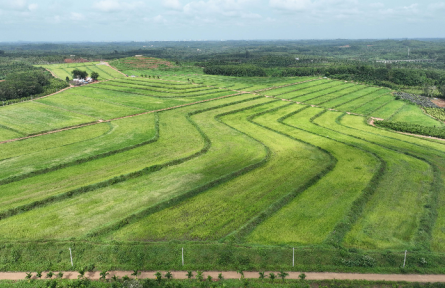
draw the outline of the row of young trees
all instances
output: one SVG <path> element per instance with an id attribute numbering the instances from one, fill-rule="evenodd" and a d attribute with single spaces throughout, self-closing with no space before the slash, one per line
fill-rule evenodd
<path id="1" fill-rule="evenodd" d="M 445 139 L 445 128 L 431 127 L 408 123 L 404 122 L 382 121 L 374 121 L 375 125 L 397 131 L 427 136 L 435 137 Z"/>
<path id="2" fill-rule="evenodd" d="M 215 75 L 229 76 L 246 77 L 263 77 L 267 76 L 265 70 L 259 67 L 252 65 L 213 65 L 204 68 L 204 74 Z"/>

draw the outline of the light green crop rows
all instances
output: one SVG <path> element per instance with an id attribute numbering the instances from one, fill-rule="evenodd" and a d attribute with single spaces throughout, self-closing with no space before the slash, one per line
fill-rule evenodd
<path id="1" fill-rule="evenodd" d="M 46 131 L 92 122 L 89 126 L 66 130 L 0 145 L 0 242 L 17 241 L 79 240 L 100 243 L 137 241 L 179 241 L 240 242 L 249 245 L 269 245 L 358 248 L 365 250 L 400 250 L 445 251 L 445 189 L 445 142 L 400 134 L 368 125 L 365 117 L 350 115 L 346 112 L 431 126 L 443 124 L 424 114 L 418 107 L 394 99 L 387 89 L 310 77 L 272 78 L 244 78 L 202 75 L 169 75 L 163 70 L 162 79 L 136 78 L 120 78 L 116 71 L 101 74 L 100 69 L 110 68 L 92 63 L 55 65 L 51 68 L 58 73 L 77 67 L 99 72 L 102 77 L 119 78 L 85 87 L 73 88 L 59 94 L 26 103 L 0 107 L 0 141 Z"/>
<path id="2" fill-rule="evenodd" d="M 101 64 L 98 62 L 89 62 L 85 63 L 80 63 L 62 64 L 44 65 L 40 65 L 49 70 L 55 74 L 59 78 L 64 80 L 67 78 L 72 79 L 73 77 L 71 73 L 74 69 L 78 69 L 84 71 L 86 71 L 90 76 L 92 72 L 98 72 L 99 76 L 98 80 L 106 80 L 125 77 L 124 75 L 120 73 L 106 65 Z"/>

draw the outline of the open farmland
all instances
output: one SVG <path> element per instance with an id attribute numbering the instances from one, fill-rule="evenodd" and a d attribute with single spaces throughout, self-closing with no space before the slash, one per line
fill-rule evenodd
<path id="1" fill-rule="evenodd" d="M 70 69 L 81 66 L 89 71 L 106 68 L 109 74 L 96 71 L 107 81 L 75 88 L 44 98 L 0 108 L 0 270 L 69 269 L 70 264 L 65 254 L 72 247 L 77 268 L 93 264 L 99 269 L 272 269 L 398 272 L 405 250 L 410 251 L 408 271 L 443 272 L 445 247 L 445 142 L 392 132 L 367 124 L 368 117 L 374 117 L 434 127 L 443 127 L 443 123 L 427 115 L 418 107 L 396 99 L 390 89 L 316 77 L 259 77 L 243 78 L 159 72 L 160 78 L 125 77 L 107 66 L 93 63 L 46 66 L 63 79 Z M 152 69 L 151 65 L 175 66 L 148 58 L 140 62 L 140 69 Z M 185 247 L 186 267 L 181 266 L 180 251 Z M 129 69 L 134 64 L 131 59 L 119 64 Z M 292 251 L 295 247 L 296 265 L 292 267 Z"/>
<path id="2" fill-rule="evenodd" d="M 71 73 L 74 69 L 78 69 L 84 71 L 86 71 L 90 76 L 92 72 L 97 72 L 99 75 L 98 81 L 125 77 L 123 74 L 115 70 L 108 66 L 104 63 L 98 62 L 89 62 L 85 63 L 75 63 L 65 64 L 43 65 L 39 65 L 51 71 L 57 77 L 63 80 L 65 80 L 67 76 L 69 79 L 73 79 L 73 75 Z"/>

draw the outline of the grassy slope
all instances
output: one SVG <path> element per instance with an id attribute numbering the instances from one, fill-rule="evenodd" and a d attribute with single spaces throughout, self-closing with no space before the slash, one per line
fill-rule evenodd
<path id="1" fill-rule="evenodd" d="M 283 103 L 278 101 L 273 104 L 262 106 L 222 117 L 225 123 L 257 139 L 269 148 L 271 152 L 270 159 L 265 165 L 228 183 L 210 189 L 205 192 L 178 205 L 149 216 L 145 219 L 116 232 L 110 239 L 147 240 L 185 239 L 216 240 L 239 228 L 251 218 L 255 216 L 276 200 L 302 185 L 328 164 L 327 156 L 314 148 L 283 136 L 269 131 L 245 120 L 249 116 L 271 108 L 283 105 Z M 288 165 L 290 160 L 293 165 Z M 292 177 L 297 174 L 300 177 Z M 298 150 L 298 154 L 293 153 Z"/>
<path id="2" fill-rule="evenodd" d="M 18 239 L 22 238 L 33 239 L 64 239 L 84 236 L 89 232 L 111 223 L 116 222 L 129 215 L 153 205 L 160 201 L 176 196 L 196 187 L 203 185 L 215 179 L 259 161 L 264 157 L 263 147 L 251 139 L 215 120 L 215 115 L 231 110 L 269 101 L 265 99 L 260 99 L 198 114 L 192 118 L 212 141 L 211 149 L 204 155 L 176 166 L 169 167 L 164 170 L 107 188 L 97 190 L 59 203 L 55 203 L 2 221 L 0 227 L 2 231 L 11 231 L 4 234 L 3 239 Z M 34 217 L 39 217 L 39 222 L 30 229 L 23 229 Z M 246 151 L 246 147 L 250 147 L 250 152 Z M 200 109 L 196 106 L 189 109 Z"/>
<path id="3" fill-rule="evenodd" d="M 279 110 L 274 113 L 270 113 L 254 120 L 273 129 L 277 130 L 322 148 L 332 154 L 338 161 L 334 169 L 314 185 L 303 192 L 277 213 L 258 226 L 246 240 L 252 243 L 302 245 L 322 243 L 335 227 L 336 223 L 342 219 L 350 208 L 352 202 L 366 186 L 378 166 L 378 162 L 373 155 L 360 150 L 311 133 L 278 123 L 278 119 L 293 112 L 302 106 L 292 105 Z M 320 113 L 319 109 L 305 109 L 293 116 L 287 123 L 300 126 L 315 114 Z"/>
<path id="4" fill-rule="evenodd" d="M 0 179 L 15 175 L 16 176 L 69 163 L 90 157 L 94 157 L 103 153 L 107 153 L 139 144 L 154 138 L 156 132 L 155 127 L 155 114 L 147 114 L 131 118 L 127 118 L 109 122 L 61 132 L 11 143 L 3 144 L 0 151 L 0 159 L 6 159 L 1 162 L 3 168 L 0 172 Z"/>
<path id="5" fill-rule="evenodd" d="M 38 103 L 32 102 L 29 102 L 18 105 L 5 106 L 0 108 L 0 125 L 2 125 L 13 129 L 25 134 L 30 134 L 70 126 L 76 125 L 97 120 L 97 118 L 75 113 Z"/>
<path id="6" fill-rule="evenodd" d="M 387 168 L 381 180 L 377 185 L 374 194 L 366 205 L 362 216 L 346 236 L 345 245 L 368 249 L 379 249 L 398 248 L 403 249 L 415 247 L 415 239 L 420 219 L 425 211 L 419 203 L 427 205 L 433 177 L 433 172 L 428 163 L 401 153 L 398 153 L 356 138 L 352 138 L 342 134 L 341 137 L 352 144 L 379 155 L 386 164 Z M 336 118 L 343 114 L 336 112 L 329 112 L 316 119 L 315 123 L 343 134 L 344 129 L 335 122 Z M 406 216 L 400 218 L 402 214 Z"/>

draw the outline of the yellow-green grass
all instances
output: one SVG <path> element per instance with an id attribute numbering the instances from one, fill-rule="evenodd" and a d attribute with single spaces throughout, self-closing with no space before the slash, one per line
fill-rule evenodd
<path id="1" fill-rule="evenodd" d="M 17 131 L 13 131 L 9 129 L 5 128 L 4 128 L 0 126 L 0 142 L 3 141 L 18 138 L 22 137 L 25 135 L 22 133 Z"/>
<path id="2" fill-rule="evenodd" d="M 404 106 L 409 104 L 402 101 L 392 101 L 387 104 L 383 106 L 375 111 L 371 112 L 370 115 L 371 116 L 384 119 L 388 119 L 400 109 Z"/>
<path id="3" fill-rule="evenodd" d="M 9 143 L 0 145 L 0 160 L 3 159 L 1 163 L 0 180 L 12 176 L 18 176 L 49 168 L 54 167 L 95 156 L 133 146 L 153 139 L 156 133 L 155 124 L 155 114 L 146 114 L 135 117 L 122 119 L 118 120 L 61 132 Z"/>
<path id="4" fill-rule="evenodd" d="M 406 105 L 388 120 L 392 121 L 401 122 L 406 122 L 420 125 L 424 126 L 428 126 L 443 127 L 443 122 L 437 120 L 426 114 L 416 105 L 409 104 Z"/>
<path id="5" fill-rule="evenodd" d="M 161 88 L 148 85 L 139 81 L 130 83 L 126 82 L 116 81 L 110 81 L 101 85 L 104 86 L 110 86 L 108 85 L 119 87 L 128 88 L 132 88 L 142 90 L 146 90 L 150 93 L 157 96 L 161 96 L 182 95 L 186 96 L 189 94 L 198 94 L 202 92 L 208 93 L 212 91 L 218 91 L 218 89 L 216 88 L 197 85 L 194 87 L 190 87 L 186 89 L 170 89 L 170 87 Z"/>
<path id="6" fill-rule="evenodd" d="M 373 183 L 376 187 L 374 193 L 365 207 L 362 215 L 345 238 L 344 242 L 345 246 L 367 249 L 413 249 L 415 245 L 415 238 L 419 225 L 420 220 L 424 212 L 424 206 L 428 204 L 433 176 L 433 169 L 428 163 L 416 158 L 352 137 L 338 135 L 350 143 L 379 156 L 386 164 L 386 170 L 379 183 Z M 323 114 L 314 120 L 315 123 L 341 133 L 344 128 L 335 120 L 343 114 L 339 112 L 331 112 Z"/>
<path id="7" fill-rule="evenodd" d="M 75 69 L 79 69 L 83 71 L 86 71 L 90 76 L 93 71 L 99 73 L 99 77 L 98 80 L 104 80 L 116 78 L 121 78 L 125 76 L 106 65 L 102 65 L 97 62 L 90 62 L 86 63 L 78 63 L 64 64 L 42 65 L 35 65 L 40 66 L 50 70 L 59 78 L 65 80 L 67 76 L 71 80 L 73 77 L 71 71 Z"/>
<path id="8" fill-rule="evenodd" d="M 395 97 L 390 94 L 386 94 L 379 97 L 354 110 L 353 112 L 364 115 L 368 115 L 372 113 L 374 111 L 387 104 L 392 101 L 395 101 Z"/>
<path id="9" fill-rule="evenodd" d="M 210 139 L 212 143 L 208 152 L 201 156 L 176 166 L 169 167 L 164 170 L 110 187 L 94 191 L 71 199 L 56 203 L 1 221 L 0 230 L 4 231 L 9 230 L 0 238 L 7 239 L 67 239 L 72 237 L 79 238 L 108 224 L 116 222 L 129 215 L 147 208 L 163 200 L 171 198 L 221 177 L 260 161 L 267 155 L 263 146 L 253 139 L 227 126 L 215 119 L 216 115 L 236 109 L 241 109 L 257 104 L 267 103 L 272 100 L 262 98 L 257 100 L 249 101 L 212 110 L 192 116 L 192 119 Z M 39 217 L 38 223 L 29 229 L 24 229 L 28 221 Z"/>
<path id="10" fill-rule="evenodd" d="M 28 102 L 17 105 L 4 106 L 0 108 L 0 125 L 11 128 L 24 134 L 30 134 L 71 126 L 78 125 L 84 123 L 95 121 L 98 119 L 96 118 L 68 111 L 34 102 Z"/>
<path id="11" fill-rule="evenodd" d="M 196 84 L 188 84 L 185 82 L 181 85 L 174 85 L 178 83 L 176 82 L 162 83 L 158 82 L 155 80 L 149 80 L 145 78 L 125 78 L 121 79 L 117 79 L 113 81 L 113 83 L 117 83 L 130 84 L 139 85 L 143 87 L 151 87 L 155 89 L 165 90 L 170 92 L 174 91 L 178 91 L 180 92 L 185 91 L 189 89 L 196 89 L 204 87 L 207 88 L 207 87 L 202 85 Z"/>
<path id="12" fill-rule="evenodd" d="M 321 135 L 314 134 L 277 123 L 278 119 L 302 107 L 298 105 L 293 105 L 254 119 L 254 121 L 278 131 L 282 132 L 317 146 L 327 151 L 338 160 L 334 169 L 313 185 L 299 195 L 287 205 L 260 225 L 246 239 L 250 243 L 301 245 L 318 244 L 322 243 L 335 227 L 338 221 L 344 218 L 351 207 L 352 202 L 359 196 L 366 187 L 379 166 L 378 160 L 371 154 L 356 148 L 343 144 L 322 136 L 324 131 L 315 131 Z M 285 120 L 286 124 L 301 126 L 307 129 L 314 125 L 308 122 L 310 118 L 323 110 L 317 108 L 308 108 Z"/>
<path id="13" fill-rule="evenodd" d="M 361 97 L 378 90 L 378 88 L 372 87 L 366 87 L 363 89 L 357 90 L 353 92 L 344 95 L 323 103 L 322 106 L 328 108 L 334 108 L 345 104 L 350 101 L 353 101 L 357 98 Z"/>
<path id="14" fill-rule="evenodd" d="M 235 128 L 260 141 L 270 149 L 270 159 L 265 165 L 235 179 L 210 189 L 205 192 L 172 207 L 151 215 L 110 235 L 108 239 L 145 241 L 152 240 L 217 240 L 238 229 L 253 217 L 287 194 L 297 189 L 329 165 L 329 156 L 316 148 L 271 131 L 247 121 L 246 117 L 287 104 L 279 101 L 266 105 L 222 117 L 222 121 Z"/>
<path id="15" fill-rule="evenodd" d="M 109 103 L 100 99 L 94 99 L 87 97 L 90 90 L 86 90 L 83 86 L 78 88 L 74 88 L 52 96 L 37 100 L 35 101 L 48 105 L 68 110 L 76 113 L 85 114 L 98 119 L 111 119 L 124 116 L 137 114 L 146 111 L 140 108 L 130 107 L 122 105 Z"/>
<path id="16" fill-rule="evenodd" d="M 291 85 L 285 87 L 277 88 L 270 90 L 261 91 L 260 94 L 264 95 L 275 96 L 280 96 L 281 94 L 285 95 L 296 90 L 299 90 L 319 85 L 326 83 L 326 80 L 318 79 L 316 79 L 316 80 L 298 84 Z"/>
<path id="17" fill-rule="evenodd" d="M 341 84 L 343 85 L 335 86 L 335 87 L 312 93 L 305 96 L 299 97 L 293 100 L 299 101 L 303 102 L 307 104 L 313 104 L 323 102 L 330 99 L 335 98 L 357 91 L 358 87 L 353 85 L 354 84 Z"/>
<path id="18" fill-rule="evenodd" d="M 314 99 L 312 98 L 304 102 L 310 104 L 320 105 L 326 102 L 332 101 L 332 100 L 343 96 L 349 94 L 357 92 L 365 88 L 366 88 L 366 86 L 350 84 L 345 84 L 340 87 L 344 87 L 344 89 L 336 89 L 339 91 L 335 91 L 327 94 L 320 92 L 318 94 L 323 96 L 319 96 Z"/>
<path id="19" fill-rule="evenodd" d="M 50 196 L 62 194 L 88 185 L 92 185 L 118 176 L 138 171 L 150 166 L 163 164 L 173 160 L 193 155 L 201 150 L 205 143 L 203 138 L 193 125 L 186 120 L 184 111 L 192 111 L 199 108 L 190 106 L 183 109 L 173 110 L 162 113 L 159 118 L 160 135 L 157 142 L 104 158 L 94 160 L 41 175 L 8 184 L 2 185 L 2 192 L 0 196 L 0 211 L 6 210 L 45 199 Z M 230 98 L 201 104 L 195 107 L 210 107 L 223 103 L 229 103 L 240 98 L 235 96 L 234 100 Z"/>
<path id="20" fill-rule="evenodd" d="M 342 111 L 353 111 L 358 108 L 375 99 L 379 97 L 384 94 L 386 94 L 390 91 L 385 89 L 380 89 L 370 94 L 356 99 L 352 101 L 337 107 L 335 108 Z"/>
<path id="21" fill-rule="evenodd" d="M 303 101 L 308 98 L 305 96 L 310 95 L 311 95 L 316 92 L 323 91 L 330 88 L 336 87 L 345 84 L 339 81 L 321 80 L 326 82 L 326 83 L 318 85 L 314 85 L 304 88 L 300 90 L 293 91 L 279 96 L 281 97 L 279 98 L 288 99 L 292 99 L 296 101 Z"/>
<path id="22" fill-rule="evenodd" d="M 159 98 L 175 98 L 196 97 L 210 95 L 216 95 L 217 98 L 219 94 L 226 93 L 229 90 L 223 90 L 216 88 L 209 88 L 205 90 L 193 92 L 188 94 L 184 93 L 177 93 L 176 91 L 172 92 L 159 92 L 151 90 L 144 88 L 138 88 L 132 87 L 128 84 L 122 85 L 110 83 L 111 81 L 100 83 L 94 85 L 96 89 L 103 89 L 128 93 L 131 93 L 142 96 L 147 96 Z M 229 92 L 234 93 L 230 91 Z"/>
<path id="23" fill-rule="evenodd" d="M 96 88 L 91 86 L 83 88 L 83 96 L 98 100 L 106 101 L 112 104 L 118 104 L 148 110 L 154 110 L 166 108 L 209 99 L 230 95 L 231 95 L 237 92 L 223 90 L 219 93 L 193 97 L 175 98 L 159 98 L 135 94 L 126 92 L 114 91 L 102 89 L 94 89 Z"/>
<path id="24" fill-rule="evenodd" d="M 445 153 L 443 140 L 439 142 L 401 134 L 384 130 L 367 125 L 362 121 L 357 121 L 357 118 L 351 115 L 343 117 L 341 122 L 343 125 L 343 131 L 358 137 L 366 137 L 372 140 L 369 141 L 377 141 L 386 146 L 423 157 L 438 167 L 442 183 L 441 190 L 445 189 L 442 184 L 445 183 Z M 445 251 L 445 245 L 443 244 L 445 240 L 445 207 L 443 203 L 445 203 L 445 195 L 442 193 L 438 193 L 437 210 L 437 218 L 434 225 L 432 233 L 431 248 L 435 251 Z"/>

